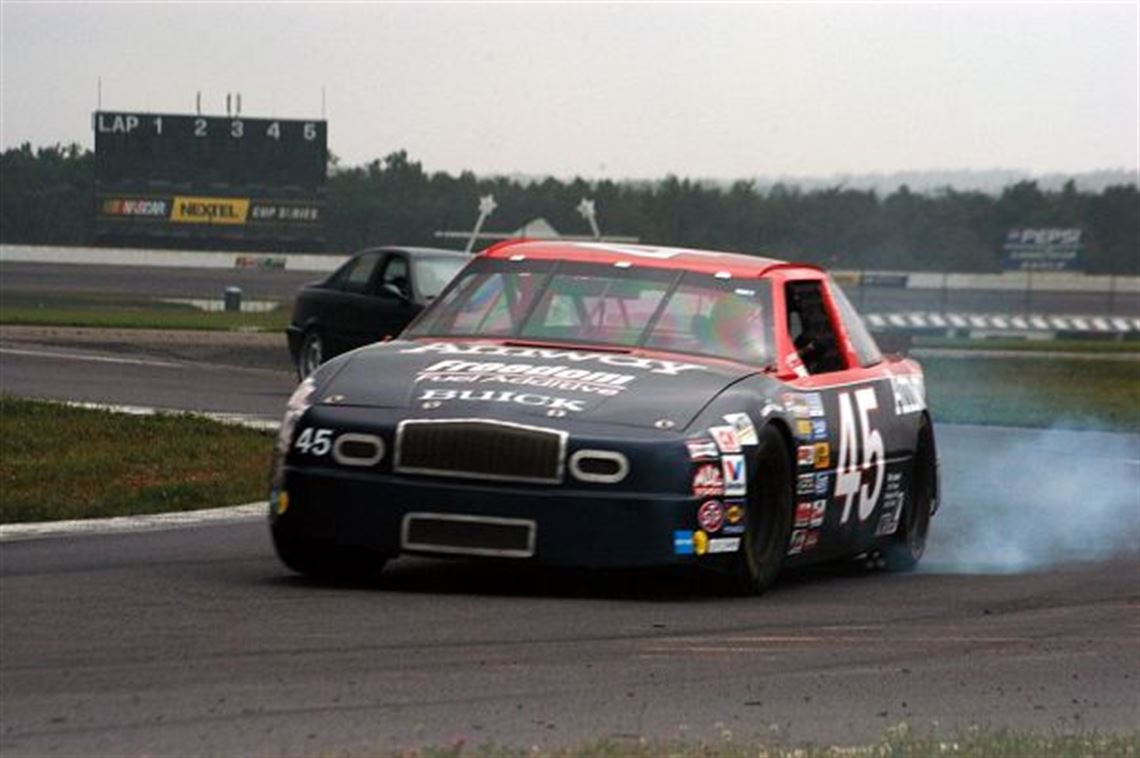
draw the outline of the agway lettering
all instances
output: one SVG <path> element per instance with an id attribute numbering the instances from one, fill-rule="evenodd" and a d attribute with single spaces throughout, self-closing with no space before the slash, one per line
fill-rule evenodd
<path id="1" fill-rule="evenodd" d="M 704 365 L 618 354 L 585 352 L 571 350 L 478 344 L 432 343 L 407 349 L 402 353 L 413 354 L 434 353 L 456 355 L 468 355 L 559 360 L 577 363 L 592 361 L 611 367 L 646 370 L 652 373 L 673 376 L 692 370 L 707 370 Z"/>

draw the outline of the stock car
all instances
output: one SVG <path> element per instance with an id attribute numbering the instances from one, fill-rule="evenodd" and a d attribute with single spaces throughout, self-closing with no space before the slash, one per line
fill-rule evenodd
<path id="1" fill-rule="evenodd" d="M 286 331 L 288 347 L 299 378 L 304 379 L 324 361 L 362 345 L 398 334 L 420 311 L 438 295 L 454 275 L 471 258 L 467 254 L 452 250 L 412 247 L 382 247 L 360 250 L 324 280 L 303 286 L 296 296 L 292 320 Z"/>
<path id="2" fill-rule="evenodd" d="M 286 567 L 318 578 L 372 574 L 397 555 L 458 556 L 577 567 L 708 566 L 739 591 L 762 592 L 783 568 L 861 555 L 894 570 L 911 569 L 920 559 L 938 502 L 938 460 L 920 365 L 907 358 L 883 355 L 840 288 L 819 267 L 731 253 L 600 243 L 508 240 L 474 256 L 441 295 L 396 339 L 358 349 L 322 365 L 296 389 L 287 406 L 274 454 L 268 522 L 276 551 Z"/>

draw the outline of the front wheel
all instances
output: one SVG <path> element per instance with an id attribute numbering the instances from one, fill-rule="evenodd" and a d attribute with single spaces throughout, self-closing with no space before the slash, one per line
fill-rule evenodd
<path id="1" fill-rule="evenodd" d="M 786 554 L 792 522 L 793 483 L 791 458 L 783 436 L 774 426 L 768 425 L 758 431 L 757 463 L 750 488 L 746 516 L 746 527 L 737 566 L 738 586 L 746 594 L 761 594 L 772 584 L 779 572 Z"/>
<path id="2" fill-rule="evenodd" d="M 314 372 L 320 366 L 324 359 L 324 345 L 320 334 L 314 327 L 305 332 L 299 351 L 297 361 L 297 372 L 300 379 L 304 380 Z"/>
<path id="3" fill-rule="evenodd" d="M 936 495 L 936 462 L 932 431 L 928 420 L 924 418 L 919 431 L 910 486 L 907 493 L 897 532 L 889 540 L 884 549 L 884 556 L 887 569 L 893 571 L 909 571 L 915 567 L 924 553 L 930 521 Z"/>

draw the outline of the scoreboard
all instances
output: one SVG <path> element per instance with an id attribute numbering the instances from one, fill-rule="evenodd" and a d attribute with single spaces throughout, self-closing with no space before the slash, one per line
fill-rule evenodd
<path id="1" fill-rule="evenodd" d="M 269 250 L 318 250 L 323 247 L 327 153 L 327 122 L 323 120 L 298 120 L 100 111 L 94 113 L 96 206 L 95 223 L 97 239 L 106 244 L 199 248 Z"/>

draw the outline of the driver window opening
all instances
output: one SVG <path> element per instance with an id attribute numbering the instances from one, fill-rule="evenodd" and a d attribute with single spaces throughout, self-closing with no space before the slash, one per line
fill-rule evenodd
<path id="1" fill-rule="evenodd" d="M 787 320 L 789 336 L 808 374 L 818 374 L 844 370 L 846 366 L 839 345 L 837 336 L 824 302 L 821 282 L 816 281 L 789 282 L 785 289 L 787 308 Z"/>

